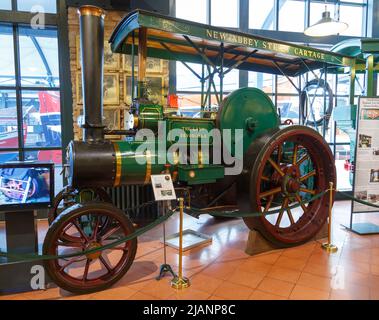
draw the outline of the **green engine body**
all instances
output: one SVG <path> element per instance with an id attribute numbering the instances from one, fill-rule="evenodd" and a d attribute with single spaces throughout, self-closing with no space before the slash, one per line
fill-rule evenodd
<path id="1" fill-rule="evenodd" d="M 214 145 L 212 136 L 205 140 L 204 132 L 209 132 L 214 129 L 220 129 L 221 139 L 223 130 L 229 129 L 231 143 L 221 145 L 230 156 L 242 157 L 235 153 L 235 146 L 242 147 L 242 155 L 246 152 L 253 141 L 266 132 L 278 127 L 280 123 L 276 110 L 270 98 L 261 90 L 254 88 L 242 88 L 233 92 L 224 99 L 218 111 L 209 118 L 189 118 L 169 115 L 165 115 L 162 106 L 147 103 L 139 105 L 136 124 L 136 136 L 131 136 L 121 141 L 112 142 L 108 141 L 93 143 L 75 141 L 70 143 L 68 154 L 69 172 L 68 176 L 73 187 L 93 186 L 109 187 L 123 185 L 137 185 L 150 184 L 150 175 L 170 171 L 173 175 L 174 181 L 192 185 L 218 182 L 225 177 L 225 165 L 222 160 L 215 163 L 212 157 L 214 148 L 220 148 L 220 144 Z M 194 145 L 204 145 L 204 141 L 207 146 L 209 161 L 205 161 L 203 152 L 199 149 L 195 155 L 198 161 L 194 165 L 190 160 L 181 158 L 178 149 L 187 150 L 187 156 L 193 156 Z M 175 129 L 181 129 L 181 134 L 175 136 Z M 235 134 L 237 128 L 241 130 L 239 135 Z M 146 132 L 148 135 L 141 138 Z"/>

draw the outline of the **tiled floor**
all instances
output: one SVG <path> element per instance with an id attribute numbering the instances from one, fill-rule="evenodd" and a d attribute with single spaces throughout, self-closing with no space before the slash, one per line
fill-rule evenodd
<path id="1" fill-rule="evenodd" d="M 350 202 L 336 202 L 334 209 L 333 230 L 333 241 L 339 248 L 337 253 L 329 255 L 320 248 L 320 241 L 314 241 L 295 248 L 276 250 L 251 257 L 244 253 L 248 231 L 243 222 L 237 219 L 229 220 L 217 220 L 204 214 L 199 220 L 186 216 L 184 228 L 190 228 L 213 236 L 213 243 L 185 254 L 184 259 L 184 275 L 190 278 L 191 286 L 181 291 L 176 291 L 169 286 L 169 276 L 160 281 L 155 280 L 163 255 L 162 245 L 159 241 L 162 228 L 158 227 L 139 238 L 137 257 L 129 272 L 111 289 L 86 295 L 75 296 L 56 288 L 40 291 L 4 296 L 0 296 L 0 299 L 379 299 L 379 235 L 361 236 L 347 231 L 340 225 L 349 221 Z M 369 221 L 379 224 L 379 214 L 357 214 L 356 221 Z M 178 256 L 176 250 L 168 248 L 168 262 L 177 270 Z M 167 222 L 167 234 L 177 232 L 178 222 L 176 215 Z M 39 221 L 40 239 L 43 239 L 47 222 Z M 0 228 L 0 234 L 4 231 Z"/>

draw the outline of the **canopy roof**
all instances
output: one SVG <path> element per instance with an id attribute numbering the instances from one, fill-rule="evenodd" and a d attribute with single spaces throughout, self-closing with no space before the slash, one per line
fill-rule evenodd
<path id="1" fill-rule="evenodd" d="M 215 66 L 221 65 L 220 51 L 224 54 L 223 66 L 227 68 L 232 66 L 239 69 L 276 74 L 285 74 L 289 76 L 295 76 L 318 68 L 340 66 L 352 66 L 356 62 L 354 57 L 276 40 L 237 31 L 170 17 L 142 10 L 136 10 L 125 16 L 115 29 L 109 41 L 113 52 L 119 53 L 130 54 L 134 36 L 134 44 L 138 47 L 138 30 L 144 26 L 147 30 L 147 55 L 151 57 L 188 62 L 205 63 Z"/>

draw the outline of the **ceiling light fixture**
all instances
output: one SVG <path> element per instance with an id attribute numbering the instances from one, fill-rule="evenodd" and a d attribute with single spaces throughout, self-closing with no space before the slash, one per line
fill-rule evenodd
<path id="1" fill-rule="evenodd" d="M 325 0 L 325 10 L 322 14 L 322 18 L 316 23 L 306 29 L 304 32 L 305 35 L 313 37 L 320 37 L 332 35 L 337 34 L 342 32 L 348 28 L 348 24 L 331 18 L 330 11 L 327 10 L 327 1 Z"/>

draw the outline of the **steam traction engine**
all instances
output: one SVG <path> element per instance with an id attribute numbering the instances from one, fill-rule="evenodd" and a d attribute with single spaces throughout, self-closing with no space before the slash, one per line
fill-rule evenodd
<path id="1" fill-rule="evenodd" d="M 249 229 L 256 229 L 267 239 L 279 247 L 286 247 L 301 244 L 315 236 L 327 219 L 327 200 L 322 197 L 305 204 L 301 202 L 325 190 L 330 181 L 336 182 L 334 160 L 328 145 L 316 131 L 307 127 L 297 125 L 281 127 L 279 118 L 271 99 L 261 90 L 254 88 L 244 88 L 234 91 L 223 100 L 215 117 L 197 119 L 166 115 L 162 106 L 153 103 L 146 99 L 145 73 L 147 28 L 136 28 L 132 34 L 138 35 L 138 90 L 132 131 L 126 133 L 130 135 L 130 139 L 114 142 L 104 139 L 104 127 L 102 123 L 102 101 L 104 12 L 97 7 L 86 6 L 79 8 L 82 57 L 82 75 L 84 108 L 83 141 L 71 141 L 67 151 L 67 175 L 70 185 L 58 195 L 50 215 L 50 226 L 43 246 L 44 254 L 54 255 L 79 252 L 106 245 L 134 232 L 134 227 L 127 215 L 112 204 L 103 188 L 124 185 L 144 185 L 150 183 L 150 175 L 170 171 L 177 187 L 191 189 L 191 206 L 205 208 L 213 206 L 221 207 L 233 205 L 243 212 L 256 211 L 261 212 L 263 216 L 243 218 Z M 240 175 L 224 175 L 228 164 L 202 163 L 200 150 L 198 164 L 187 164 L 177 160 L 172 163 L 159 161 L 159 146 L 163 141 L 156 140 L 149 149 L 141 153 L 137 151 L 143 142 L 132 137 L 141 129 L 148 128 L 158 135 L 159 122 L 164 124 L 166 132 L 174 128 L 183 129 L 190 136 L 190 130 L 200 129 L 241 130 L 243 136 L 232 135 L 231 144 L 222 146 L 225 152 L 238 158 L 234 151 L 236 146 L 242 147 L 243 155 L 239 160 L 244 164 Z M 76 257 L 46 261 L 46 268 L 52 279 L 61 287 L 69 291 L 81 293 L 104 289 L 117 281 L 128 271 L 136 254 L 137 240 L 133 239 L 116 247 Z M 114 31 L 113 40 L 115 44 L 121 26 L 134 17 L 130 13 Z M 267 216 L 263 214 L 273 208 L 280 208 L 280 213 Z M 177 141 L 168 138 L 165 145 L 167 150 Z M 58 215 L 57 210 L 63 202 L 64 210 Z M 82 190 L 90 190 L 90 196 L 83 196 Z M 302 203 L 297 209 L 289 209 L 295 203 Z M 213 142 L 209 141 L 209 147 L 212 155 Z M 190 142 L 186 139 L 186 148 L 190 149 Z M 173 158 L 181 156 L 175 152 Z"/>

